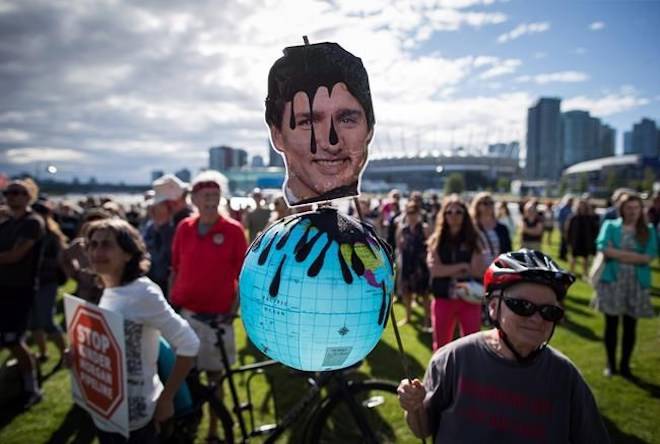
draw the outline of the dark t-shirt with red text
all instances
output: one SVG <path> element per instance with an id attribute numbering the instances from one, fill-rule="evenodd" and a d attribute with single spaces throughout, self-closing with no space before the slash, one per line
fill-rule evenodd
<path id="1" fill-rule="evenodd" d="M 424 378 L 424 384 L 427 391 L 425 405 L 435 437 L 434 442 L 446 444 L 461 443 L 609 443 L 609 438 L 591 392 L 578 370 L 565 356 L 550 347 L 546 347 L 531 363 L 524 365 L 500 357 L 487 346 L 483 331 L 452 342 L 435 353 L 430 362 Z"/>

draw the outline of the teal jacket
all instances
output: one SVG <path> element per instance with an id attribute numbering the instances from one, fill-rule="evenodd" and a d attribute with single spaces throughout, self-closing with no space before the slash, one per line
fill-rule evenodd
<path id="1" fill-rule="evenodd" d="M 616 249 L 621 249 L 622 229 L 622 218 L 605 221 L 601 228 L 596 241 L 597 251 L 603 251 L 609 246 Z M 655 258 L 657 254 L 657 245 L 655 231 L 650 224 L 648 225 L 649 237 L 645 245 L 641 245 L 636 241 L 635 252 Z M 601 278 L 601 282 L 616 282 L 619 265 L 619 261 L 606 258 L 606 263 Z M 645 265 L 635 265 L 636 276 L 642 288 L 649 288 L 651 284 L 651 272 L 649 264 Z"/>

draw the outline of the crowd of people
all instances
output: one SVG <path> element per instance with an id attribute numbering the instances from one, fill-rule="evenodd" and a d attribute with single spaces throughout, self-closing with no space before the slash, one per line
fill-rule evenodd
<path id="1" fill-rule="evenodd" d="M 125 207 L 110 198 L 91 198 L 74 203 L 40 194 L 36 183 L 29 178 L 12 180 L 3 191 L 0 213 L 0 346 L 8 348 L 19 364 L 25 396 L 22 402 L 26 409 L 43 398 L 37 379 L 37 366 L 49 360 L 45 340 L 52 340 L 60 354 L 55 368 L 66 364 L 68 351 L 63 329 L 54 321 L 57 289 L 71 279 L 75 282 L 75 296 L 122 314 L 132 329 L 126 344 L 136 362 L 129 367 L 130 427 L 134 442 L 155 442 L 154 418 L 161 421 L 173 415 L 173 395 L 193 365 L 217 381 L 223 369 L 210 322 L 223 324 L 230 363 L 235 361 L 236 351 L 232 322 L 238 314 L 237 280 L 248 244 L 270 223 L 292 213 L 283 196 L 268 196 L 255 188 L 250 207 L 236 208 L 221 205 L 226 184 L 222 175 L 207 170 L 188 184 L 169 174 L 155 181 L 141 204 Z M 382 198 L 361 196 L 350 211 L 372 225 L 391 246 L 397 263 L 396 297 L 405 309 L 399 323 L 432 335 L 432 349 L 444 351 L 435 355 L 424 380 L 403 383 L 401 404 L 410 416 L 411 427 L 420 436 L 443 431 L 450 436 L 462 423 L 459 417 L 438 424 L 439 414 L 448 408 L 450 386 L 438 386 L 438 378 L 451 376 L 454 384 L 471 384 L 474 391 L 485 381 L 457 379 L 461 368 L 478 369 L 468 356 L 478 350 L 495 348 L 498 359 L 524 360 L 543 348 L 563 315 L 563 298 L 579 263 L 585 280 L 597 253 L 604 256 L 602 273 L 596 285 L 594 304 L 605 316 L 606 375 L 632 376 L 630 364 L 638 319 L 654 315 L 650 300 L 650 262 L 657 258 L 660 221 L 660 192 L 645 202 L 633 189 L 616 190 L 601 217 L 589 196 L 566 196 L 557 202 L 533 198 L 515 202 L 498 201 L 492 193 L 480 192 L 468 199 L 455 194 L 441 198 L 415 191 L 406 196 L 395 189 Z M 544 358 L 577 388 L 577 405 L 587 409 L 583 421 L 591 421 L 592 396 L 581 378 L 554 350 Z M 176 351 L 175 369 L 165 383 L 154 377 L 161 333 Z M 536 269 L 541 278 L 520 274 L 520 281 L 501 285 L 491 268 L 504 260 L 512 268 Z M 560 233 L 559 258 L 568 262 L 570 273 L 559 269 L 542 251 L 551 242 L 554 229 Z M 540 322 L 537 337 L 527 342 L 517 315 Z M 522 246 L 532 259 L 510 258 L 514 243 Z M 100 442 L 114 442 L 118 437 L 98 424 Z M 623 323 L 621 359 L 616 360 L 618 323 Z M 217 440 L 217 421 L 211 418 L 208 441 Z M 560 290 L 546 276 L 549 272 L 566 280 Z M 526 293 L 518 286 L 526 282 L 540 287 Z M 415 303 L 424 308 L 421 320 L 413 317 Z M 36 353 L 26 343 L 26 332 L 31 332 Z M 475 337 L 485 323 L 495 328 Z M 462 342 L 452 342 L 457 336 L 470 336 Z"/>

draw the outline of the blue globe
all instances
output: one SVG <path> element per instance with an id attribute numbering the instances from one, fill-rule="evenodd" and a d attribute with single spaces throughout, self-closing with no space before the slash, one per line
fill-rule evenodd
<path id="1" fill-rule="evenodd" d="M 378 343 L 388 318 L 394 284 L 392 259 L 389 248 L 376 234 L 371 226 L 329 208 L 290 216 L 270 226 L 253 243 L 248 250 L 239 279 L 239 290 L 242 322 L 250 339 L 264 354 L 288 366 L 304 371 L 326 371 L 347 367 L 364 358 Z"/>

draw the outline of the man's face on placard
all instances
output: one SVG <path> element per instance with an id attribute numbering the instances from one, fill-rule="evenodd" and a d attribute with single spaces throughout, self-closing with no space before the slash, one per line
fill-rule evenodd
<path id="1" fill-rule="evenodd" d="M 330 92 L 325 86 L 317 88 L 313 102 L 313 109 L 311 113 L 308 96 L 301 90 L 293 96 L 293 105 L 295 128 L 290 127 L 292 106 L 290 102 L 285 103 L 283 113 L 281 128 L 270 127 L 273 145 L 285 155 L 288 177 L 286 186 L 298 200 L 310 199 L 340 187 L 356 183 L 367 160 L 367 151 L 373 132 L 369 130 L 364 110 L 358 101 L 349 91 L 345 83 L 341 82 L 335 84 Z M 316 145 L 316 152 L 312 154 L 312 124 Z M 335 135 L 331 135 L 333 126 Z"/>

